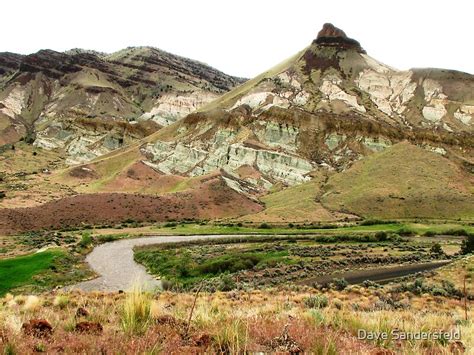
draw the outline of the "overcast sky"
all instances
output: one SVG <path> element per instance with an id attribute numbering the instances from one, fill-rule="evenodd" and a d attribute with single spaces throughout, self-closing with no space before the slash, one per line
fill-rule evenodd
<path id="1" fill-rule="evenodd" d="M 149 45 L 177 54 L 205 62 L 229 74 L 247 77 L 252 77 L 285 59 L 309 44 L 325 22 L 331 22 L 345 31 L 349 36 L 358 40 L 371 56 L 387 64 L 400 69 L 408 69 L 412 67 L 436 67 L 454 69 L 474 73 L 473 21 L 474 1 L 442 1 L 400 0 L 396 1 L 288 0 L 240 0 L 234 1 L 202 0 L 170 0 L 166 1 L 150 0 L 109 1 L 103 0 L 60 1 L 48 0 L 9 0 L 2 2 L 0 25 L 0 51 L 30 53 L 46 48 L 61 51 L 76 47 L 111 52 L 130 46 Z"/>

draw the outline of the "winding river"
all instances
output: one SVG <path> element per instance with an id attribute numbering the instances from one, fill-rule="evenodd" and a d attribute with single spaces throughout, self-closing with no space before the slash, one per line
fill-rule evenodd
<path id="1" fill-rule="evenodd" d="M 144 266 L 139 264 L 134 261 L 133 252 L 134 247 L 156 244 L 197 240 L 236 237 L 244 237 L 241 235 L 200 235 L 198 236 L 158 236 L 126 239 L 110 242 L 95 247 L 91 253 L 87 256 L 86 261 L 99 277 L 95 279 L 82 282 L 71 287 L 68 289 L 79 289 L 85 291 L 111 291 L 128 290 L 138 283 L 145 289 L 153 289 L 160 286 L 160 281 L 148 274 Z"/>
<path id="2" fill-rule="evenodd" d="M 139 284 L 145 289 L 153 289 L 160 286 L 160 281 L 147 273 L 146 268 L 134 261 L 133 252 L 134 247 L 156 244 L 219 238 L 242 238 L 246 235 L 200 235 L 196 236 L 158 236 L 124 239 L 103 244 L 98 246 L 87 256 L 86 260 L 98 276 L 97 278 L 79 283 L 66 289 L 79 289 L 85 291 L 109 291 L 130 290 L 134 285 Z M 397 266 L 392 266 L 356 271 L 351 271 L 346 273 L 322 276 L 303 280 L 299 283 L 308 284 L 312 282 L 329 282 L 333 277 L 344 278 L 351 283 L 359 283 L 367 280 L 387 282 L 398 277 L 404 276 L 418 272 L 428 271 L 446 265 L 449 261 L 435 261 L 425 263 Z"/>

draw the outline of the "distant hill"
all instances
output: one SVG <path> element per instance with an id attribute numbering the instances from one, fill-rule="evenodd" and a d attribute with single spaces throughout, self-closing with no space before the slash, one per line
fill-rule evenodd
<path id="1" fill-rule="evenodd" d="M 9 53 L 0 53 L 0 146 L 23 140 L 45 149 L 62 149 L 69 165 L 85 162 L 151 134 L 163 126 L 174 122 L 243 82 L 245 80 L 227 75 L 205 64 L 149 47 L 131 47 L 112 54 L 76 49 L 61 53 L 50 50 L 43 50 L 27 56 Z"/>

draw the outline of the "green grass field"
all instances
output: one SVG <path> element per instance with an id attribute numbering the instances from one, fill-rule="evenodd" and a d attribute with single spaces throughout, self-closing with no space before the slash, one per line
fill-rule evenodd
<path id="1" fill-rule="evenodd" d="M 321 228 L 314 226 L 306 226 L 303 228 L 292 227 L 294 228 L 273 226 L 270 224 L 265 225 L 267 228 L 241 226 L 235 225 L 229 226 L 220 225 L 179 224 L 175 226 L 156 227 L 152 228 L 153 234 L 160 235 L 203 235 L 222 234 L 226 235 L 241 234 L 251 234 L 272 235 L 276 234 L 289 235 L 328 234 L 342 234 L 346 232 L 363 233 L 369 233 L 381 231 L 405 234 L 409 234 L 405 232 L 422 235 L 429 231 L 438 234 L 456 235 L 455 231 L 464 231 L 470 233 L 474 233 L 474 227 L 455 223 L 443 224 L 415 223 L 401 223 L 393 223 L 366 225 L 359 225 L 340 227 L 334 226 L 328 226 Z"/>
<path id="2" fill-rule="evenodd" d="M 3 295 L 14 288 L 23 286 L 35 282 L 31 279 L 41 273 L 48 270 L 53 266 L 56 259 L 64 256 L 65 252 L 61 250 L 49 250 L 43 252 L 1 260 L 0 261 L 0 295 Z"/>

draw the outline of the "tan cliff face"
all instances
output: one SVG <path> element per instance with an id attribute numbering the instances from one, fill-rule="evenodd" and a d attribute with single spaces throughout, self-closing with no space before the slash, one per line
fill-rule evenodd
<path id="1" fill-rule="evenodd" d="M 110 55 L 77 49 L 62 53 L 47 50 L 26 56 L 0 52 L 0 145 L 11 144 L 23 139 L 42 149 L 59 149 L 64 151 L 69 164 L 85 162 L 132 142 L 136 141 L 166 125 L 174 122 L 242 82 L 243 79 L 231 77 L 204 64 L 148 47 L 126 48 Z"/>

